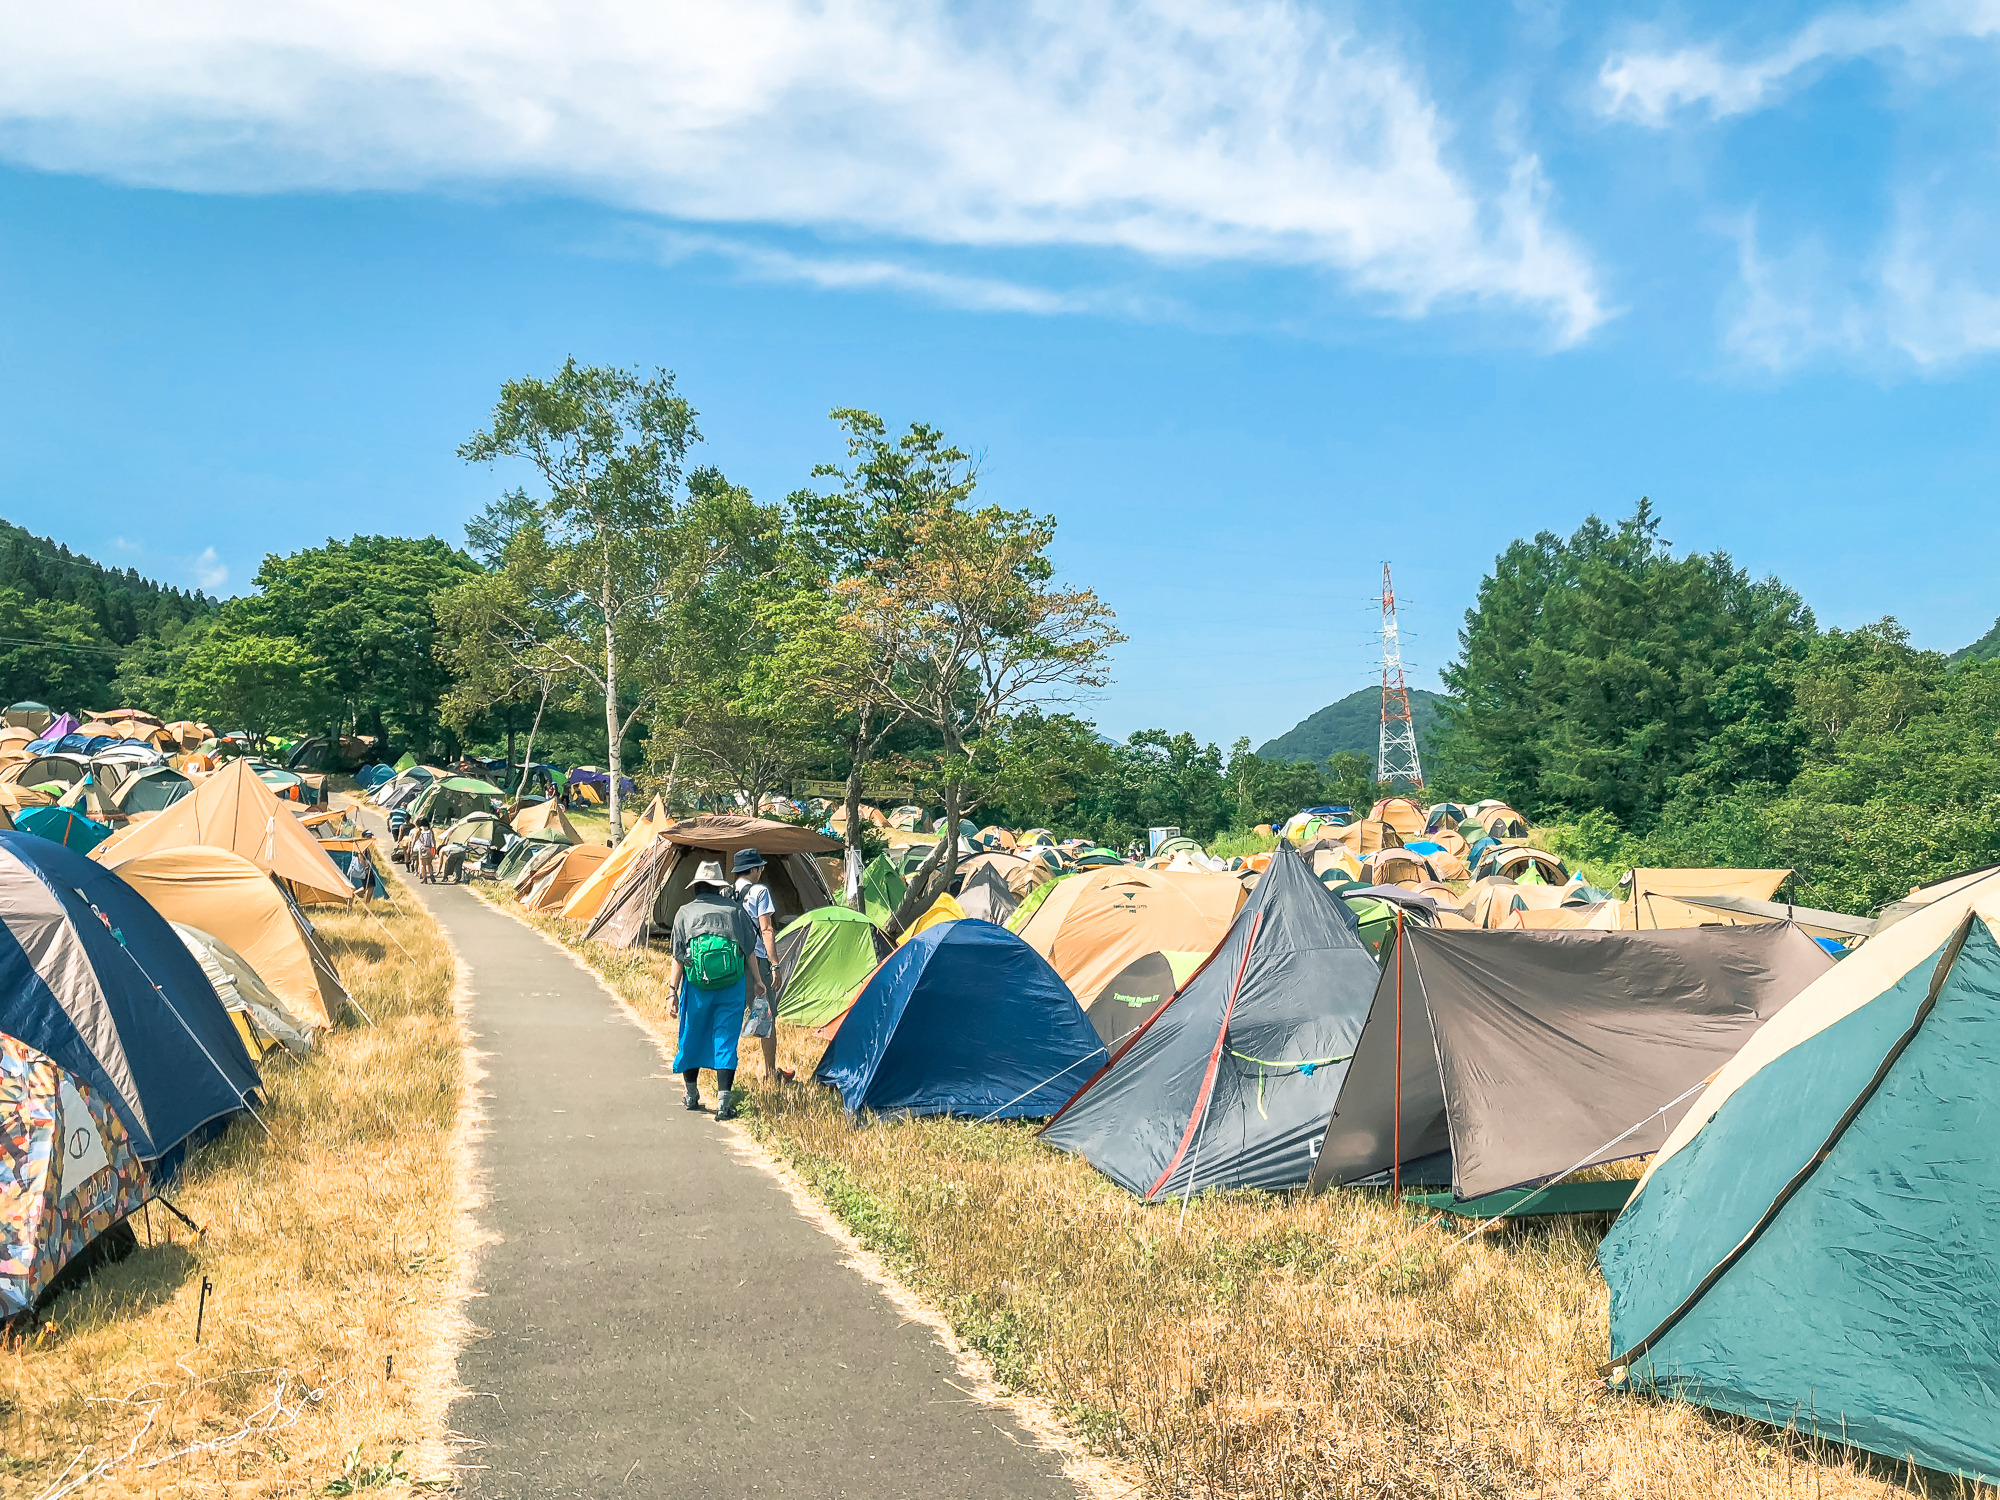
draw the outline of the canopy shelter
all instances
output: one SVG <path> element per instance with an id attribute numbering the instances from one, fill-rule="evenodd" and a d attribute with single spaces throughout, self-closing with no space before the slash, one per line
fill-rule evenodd
<path id="1" fill-rule="evenodd" d="M 1703 926 L 1754 924 L 1760 920 L 1674 899 L 1680 896 L 1733 896 L 1768 902 L 1792 871 L 1788 869 L 1658 869 L 1636 868 L 1630 872 L 1632 923 L 1641 930 Z"/>
<path id="2" fill-rule="evenodd" d="M 866 915 L 829 905 L 804 914 L 778 932 L 774 966 L 778 992 L 777 1018 L 802 1027 L 819 1027 L 843 1012 L 852 1002 L 858 988 L 894 949 L 876 924 Z"/>
<path id="3" fill-rule="evenodd" d="M 1035 1118 L 1051 1114 L 1106 1054 L 1069 990 L 1037 952 L 1004 929 L 982 921 L 955 921 L 934 927 L 904 944 L 874 971 L 843 1018 L 814 1076 L 838 1090 L 850 1114 L 864 1109 L 905 1114 L 954 1114 L 980 1118 Z"/>
<path id="4" fill-rule="evenodd" d="M 1993 1419 L 2000 1380 L 2000 1259 L 2000 1186 L 1992 1143 L 2000 1053 L 2000 878 L 1988 878 L 1937 901 L 1876 936 L 1804 990 L 1728 1061 L 1664 1143 L 1598 1253 L 1610 1297 L 1611 1374 L 1632 1389 L 1681 1399 L 1943 1471 L 2000 1483 L 2000 1424 Z"/>
<path id="5" fill-rule="evenodd" d="M 205 779 L 164 811 L 142 823 L 131 825 L 101 851 L 103 863 L 122 863 L 143 854 L 198 845 L 231 851 L 286 882 L 300 901 L 348 901 L 354 895 L 352 885 L 315 838 L 258 777 L 247 761 L 237 760 Z"/>
<path id="6" fill-rule="evenodd" d="M 1112 1047 L 1137 1030 L 1183 986 L 1208 956 L 1205 952 L 1156 951 L 1141 956 L 1114 975 L 1086 1005 L 1086 1015 L 1102 1041 Z"/>
<path id="7" fill-rule="evenodd" d="M 1027 921 L 1016 928 L 1026 942 L 1045 957 L 1078 996 L 1095 997 L 1113 976 L 1146 953 L 1162 951 L 1210 951 L 1223 939 L 1245 898 L 1243 887 L 1234 877 L 1222 873 L 1163 871 L 1121 866 L 1091 871 L 1057 882 Z"/>
<path id="8" fill-rule="evenodd" d="M 1216 1187 L 1290 1188 L 1305 1184 L 1375 987 L 1377 969 L 1346 906 L 1328 893 L 1289 847 L 1281 845 L 1251 898 L 1207 962 L 1115 1052 L 1110 1063 L 1084 1086 L 1043 1133 L 1049 1144 L 1081 1155 L 1118 1184 L 1148 1201 Z"/>
<path id="9" fill-rule="evenodd" d="M 160 1176 L 173 1172 L 182 1142 L 242 1111 L 261 1084 L 256 1070 L 201 968 L 160 915 L 127 884 L 80 854 L 22 833 L 5 831 L 0 836 L 0 1030 L 37 1051 L 113 1108 L 128 1133 L 133 1152 Z"/>
<path id="10" fill-rule="evenodd" d="M 220 938 L 178 921 L 171 924 L 187 949 L 196 958 L 238 1030 L 247 1050 L 260 1062 L 280 1046 L 293 1056 L 306 1056 L 311 1050 L 313 1032 L 289 1013 L 281 998 L 259 976 L 252 965 Z"/>
<path id="11" fill-rule="evenodd" d="M 646 810 L 628 829 L 608 858 L 586 877 L 573 891 L 560 911 L 560 915 L 570 920 L 593 921 L 598 915 L 606 900 L 629 870 L 672 821 L 657 795 Z"/>
<path id="12" fill-rule="evenodd" d="M 225 849 L 195 845 L 131 855 L 116 849 L 104 862 L 166 919 L 196 927 L 224 941 L 249 962 L 293 1014 L 312 1026 L 330 1028 L 350 1003 L 335 966 L 308 922 L 268 875 L 248 860 Z"/>
<path id="13" fill-rule="evenodd" d="M 452 776 L 431 783 L 412 805 L 412 818 L 428 818 L 434 827 L 441 828 L 471 813 L 488 812 L 506 795 L 500 788 L 477 778 Z"/>
<path id="14" fill-rule="evenodd" d="M 568 819 L 560 803 L 552 799 L 524 804 L 515 810 L 510 820 L 513 831 L 524 837 L 546 832 L 565 844 L 578 844 L 583 842 L 582 837 Z"/>
<path id="15" fill-rule="evenodd" d="M 742 815 L 712 814 L 688 819 L 663 829 L 658 836 L 663 851 L 654 859 L 633 862 L 629 871 L 607 898 L 585 935 L 616 947 L 642 947 L 652 930 L 669 931 L 700 862 L 716 859 L 728 875 L 736 852 L 754 847 L 768 862 L 757 876 L 771 891 L 777 924 L 782 926 L 810 910 L 832 904 L 832 895 L 811 855 L 838 851 L 839 842 L 797 825 Z"/>
<path id="16" fill-rule="evenodd" d="M 523 888 L 517 898 L 529 911 L 560 913 L 574 895 L 614 854 L 613 849 L 601 844 L 586 844 L 568 847 L 560 858 L 541 868 L 532 882 Z"/>
<path id="17" fill-rule="evenodd" d="M 111 797 L 112 805 L 125 816 L 163 811 L 192 789 L 192 780 L 169 766 L 161 765 L 142 769 L 123 779 Z"/>
<path id="18" fill-rule="evenodd" d="M 1313 1173 L 1314 1189 L 1363 1182 L 1400 1167 L 1404 1181 L 1448 1182 L 1462 1200 L 1546 1179 L 1583 1165 L 1629 1158 L 1658 1148 L 1687 1105 L 1684 1097 L 1833 961 L 1792 924 L 1656 933 L 1576 931 L 1465 932 L 1406 924 L 1385 960 L 1368 1016 Z"/>

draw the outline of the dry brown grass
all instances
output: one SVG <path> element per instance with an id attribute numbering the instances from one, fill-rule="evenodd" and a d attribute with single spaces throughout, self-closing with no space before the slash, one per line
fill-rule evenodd
<path id="1" fill-rule="evenodd" d="M 1513 1226 L 1450 1250 L 1458 1232 L 1393 1208 L 1383 1194 L 1215 1194 L 1163 1207 L 1143 1207 L 1078 1160 L 1041 1146 L 1030 1127 L 929 1119 L 856 1125 L 826 1088 L 753 1085 L 745 1121 L 857 1235 L 990 1361 L 1001 1384 L 1050 1400 L 1079 1439 L 1127 1467 L 1146 1496 L 1363 1497 L 1612 1496 L 1675 1500 L 1992 1494 L 1948 1480 L 1927 1487 L 1865 1457 L 1749 1423 L 1605 1392 L 1593 1371 L 1607 1349 L 1606 1295 L 1593 1258 L 1603 1219 Z M 650 1024 L 667 1031 L 664 959 L 576 943 L 577 928 L 545 918 L 535 924 L 576 948 Z M 781 1059 L 805 1075 L 823 1046 L 809 1033 L 781 1027 Z"/>
<path id="2" fill-rule="evenodd" d="M 0 1495 L 37 1497 L 126 1452 L 89 1495 L 311 1495 L 337 1480 L 383 1483 L 396 1471 L 421 1478 L 441 1472 L 444 1409 L 453 1378 L 459 1301 L 470 1252 L 459 1123 L 465 1101 L 460 1022 L 454 1008 L 454 958 L 438 925 L 394 882 L 395 902 L 371 915 L 314 910 L 347 985 L 377 1025 L 353 1020 L 327 1036 L 309 1061 L 272 1060 L 264 1069 L 273 1139 L 244 1123 L 196 1154 L 171 1198 L 207 1231 L 199 1243 L 155 1205 L 138 1251 L 54 1303 L 43 1335 L 0 1356 Z M 200 1346 L 192 1339 L 202 1278 L 212 1281 Z"/>

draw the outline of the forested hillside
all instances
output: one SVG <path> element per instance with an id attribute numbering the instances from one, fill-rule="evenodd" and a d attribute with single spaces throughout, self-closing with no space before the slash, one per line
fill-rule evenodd
<path id="1" fill-rule="evenodd" d="M 1382 692 L 1378 685 L 1358 690 L 1314 713 L 1291 729 L 1259 747 L 1255 754 L 1266 760 L 1321 763 L 1344 751 L 1374 757 L 1379 750 Z M 1442 695 L 1423 689 L 1410 689 L 1409 694 L 1413 723 L 1421 746 L 1437 718 Z"/>
<path id="2" fill-rule="evenodd" d="M 8 702 L 32 698 L 86 707 L 109 707 L 116 676 L 131 647 L 176 639 L 189 624 L 215 611 L 216 601 L 142 578 L 135 570 L 107 568 L 57 542 L 0 521 L 0 693 Z"/>

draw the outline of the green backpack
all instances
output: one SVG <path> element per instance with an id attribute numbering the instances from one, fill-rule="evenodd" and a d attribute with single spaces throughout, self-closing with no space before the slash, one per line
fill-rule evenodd
<path id="1" fill-rule="evenodd" d="M 716 933 L 700 933 L 689 941 L 687 971 L 689 979 L 698 989 L 719 991 L 732 985 L 744 974 L 744 956 L 741 948 L 734 940 Z"/>

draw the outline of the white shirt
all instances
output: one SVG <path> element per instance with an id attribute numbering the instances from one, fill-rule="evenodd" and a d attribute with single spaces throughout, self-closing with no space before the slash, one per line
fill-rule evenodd
<path id="1" fill-rule="evenodd" d="M 767 886 L 746 875 L 736 881 L 735 887 L 744 909 L 758 929 L 756 956 L 769 960 L 762 932 L 761 918 L 775 916 L 774 900 Z"/>

